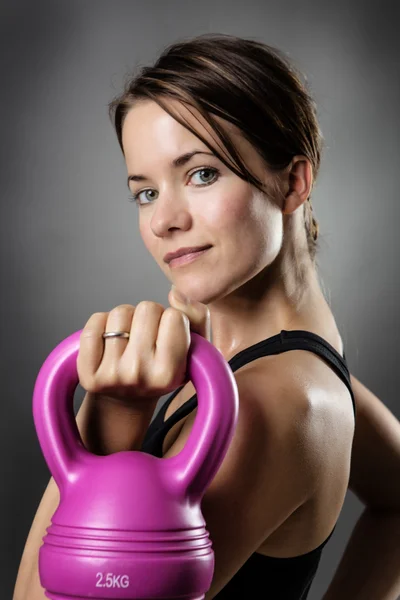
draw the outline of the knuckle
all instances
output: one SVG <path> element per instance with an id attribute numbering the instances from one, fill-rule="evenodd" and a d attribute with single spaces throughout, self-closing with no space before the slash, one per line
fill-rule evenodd
<path id="1" fill-rule="evenodd" d="M 180 310 L 174 307 L 168 307 L 164 312 L 165 318 L 169 318 L 174 319 L 177 321 L 181 321 L 190 322 L 189 317 L 184 313 Z"/>
<path id="2" fill-rule="evenodd" d="M 85 326 L 80 335 L 80 339 L 85 339 L 95 337 L 97 338 L 98 337 L 98 333 L 97 329 L 93 328 L 89 326 Z"/>
<path id="3" fill-rule="evenodd" d="M 124 314 L 128 312 L 132 312 L 135 309 L 133 305 L 126 304 L 122 304 L 115 307 L 111 310 L 109 314 L 111 314 L 112 312 L 113 315 L 118 314 Z"/>
<path id="4" fill-rule="evenodd" d="M 131 387 L 137 385 L 139 382 L 139 372 L 136 366 L 134 365 L 129 369 L 121 369 L 119 375 L 119 381 L 120 385 L 127 387 Z"/>
<path id="5" fill-rule="evenodd" d="M 81 336 L 82 334 L 85 336 L 94 334 L 99 327 L 103 323 L 105 318 L 108 313 L 104 312 L 96 312 L 91 315 L 87 321 L 82 331 Z"/>
<path id="6" fill-rule="evenodd" d="M 164 367 L 157 370 L 153 375 L 153 380 L 152 385 L 157 389 L 168 389 L 173 382 L 175 378 L 173 372 L 169 369 Z"/>
<path id="7" fill-rule="evenodd" d="M 152 377 L 157 386 L 161 388 L 165 386 L 167 388 L 171 386 L 176 381 L 185 365 L 184 366 L 185 361 L 181 355 L 173 354 L 169 354 L 167 355 L 160 355 L 159 359 L 154 361 L 152 368 Z"/>
<path id="8" fill-rule="evenodd" d="M 182 311 L 174 307 L 170 307 L 172 306 L 166 308 L 165 312 L 168 316 L 168 314 L 175 315 L 183 314 Z"/>
<path id="9" fill-rule="evenodd" d="M 104 372 L 101 377 L 101 381 L 103 386 L 114 386 L 119 384 L 121 379 L 120 374 L 117 363 L 113 363 L 107 367 L 107 371 Z"/>
<path id="10" fill-rule="evenodd" d="M 99 373 L 95 384 L 95 393 L 112 393 L 112 391 L 118 389 L 121 385 L 120 379 L 118 375 L 115 370 L 108 369 L 107 373 L 103 374 Z"/>
<path id="11" fill-rule="evenodd" d="M 79 379 L 80 385 L 88 392 L 93 393 L 97 393 L 97 389 L 98 385 L 96 381 L 93 377 L 84 374 L 80 374 Z"/>
<path id="12" fill-rule="evenodd" d="M 103 312 L 98 311 L 98 312 L 93 313 L 90 318 L 91 319 L 97 319 L 102 318 L 109 313 L 102 311 Z"/>
<path id="13" fill-rule="evenodd" d="M 160 310 L 164 310 L 164 307 L 159 303 L 153 301 L 147 300 L 143 300 L 136 306 L 136 310 L 147 311 L 155 311 L 159 312 Z"/>

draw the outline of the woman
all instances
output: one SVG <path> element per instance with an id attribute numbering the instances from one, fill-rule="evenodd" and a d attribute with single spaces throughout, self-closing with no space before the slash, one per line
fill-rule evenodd
<path id="1" fill-rule="evenodd" d="M 184 446 L 196 416 L 197 401 L 194 386 L 184 378 L 191 328 L 213 342 L 231 366 L 239 391 L 239 420 L 227 455 L 206 492 L 201 506 L 216 556 L 213 582 L 205 598 L 264 598 L 292 600 L 306 599 L 324 547 L 332 535 L 350 483 L 360 499 L 371 508 L 399 509 L 399 494 L 386 498 L 390 475 L 399 473 L 399 423 L 377 398 L 349 374 L 337 323 L 320 287 L 316 267 L 318 227 L 312 211 L 311 194 L 319 170 L 322 144 L 314 103 L 299 76 L 280 52 L 260 42 L 226 35 L 204 35 L 168 46 L 154 66 L 143 68 L 109 106 L 128 171 L 128 186 L 137 207 L 141 235 L 147 249 L 178 291 L 169 293 L 170 308 L 149 301 L 91 315 L 82 333 L 78 362 L 80 384 L 88 391 L 76 419 L 85 445 L 93 452 L 103 454 L 135 448 L 162 457 L 173 456 Z M 46 598 L 38 580 L 37 555 L 41 540 L 58 503 L 58 490 L 51 479 L 29 533 L 18 576 L 14 600 Z M 354 578 L 345 577 L 328 591 L 327 598 L 368 598 L 362 585 L 366 575 L 354 567 Z M 385 492 L 381 495 L 363 474 L 377 462 L 365 463 L 373 451 L 388 464 L 388 473 L 379 481 Z M 376 577 L 368 583 L 374 600 L 391 598 L 395 592 L 395 568 L 391 579 Z M 175 389 L 151 423 L 159 397 Z M 378 445 L 371 449 L 374 429 L 384 432 Z M 359 437 L 355 437 L 356 404 L 361 426 Z M 103 333 L 126 332 L 129 336 L 104 338 Z M 181 248 L 186 258 L 170 258 Z"/>

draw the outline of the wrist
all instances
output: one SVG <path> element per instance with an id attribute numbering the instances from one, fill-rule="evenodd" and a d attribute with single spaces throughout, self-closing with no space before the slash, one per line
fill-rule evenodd
<path id="1" fill-rule="evenodd" d="M 110 395 L 102 394 L 94 394 L 95 398 L 94 401 L 102 406 L 107 405 L 114 406 L 118 409 L 126 409 L 131 414 L 137 413 L 142 414 L 153 413 L 156 406 L 161 396 L 143 397 Z"/>

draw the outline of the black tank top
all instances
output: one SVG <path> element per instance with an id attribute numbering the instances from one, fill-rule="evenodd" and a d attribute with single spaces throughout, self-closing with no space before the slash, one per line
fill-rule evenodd
<path id="1" fill-rule="evenodd" d="M 267 596 L 276 600 L 306 600 L 320 561 L 322 550 L 331 537 L 336 527 L 336 523 L 327 539 L 316 548 L 305 554 L 287 558 L 271 557 L 254 552 L 223 589 L 214 597 L 219 600 L 255 599 Z M 228 361 L 233 372 L 244 365 L 261 357 L 298 349 L 311 351 L 320 356 L 329 364 L 349 389 L 356 418 L 356 406 L 345 355 L 341 356 L 325 339 L 309 331 L 297 330 L 282 330 L 280 333 L 257 343 L 241 351 Z M 142 444 L 141 451 L 162 458 L 162 445 L 166 434 L 170 428 L 197 407 L 197 395 L 195 394 L 181 406 L 164 422 L 165 413 L 172 400 L 184 386 L 181 386 L 168 397 L 149 426 Z"/>

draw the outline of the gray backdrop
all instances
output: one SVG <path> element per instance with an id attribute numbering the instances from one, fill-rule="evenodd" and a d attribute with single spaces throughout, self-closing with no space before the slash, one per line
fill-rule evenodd
<path id="1" fill-rule="evenodd" d="M 168 306 L 169 285 L 142 245 L 137 226 L 135 206 L 127 201 L 125 164 L 107 114 L 107 103 L 120 90 L 124 75 L 136 65 L 151 62 L 165 46 L 178 38 L 212 31 L 254 37 L 285 50 L 308 77 L 318 103 L 320 120 L 327 146 L 312 203 L 321 228 L 322 248 L 319 259 L 321 275 L 344 340 L 350 370 L 378 395 L 398 418 L 400 411 L 398 388 L 399 273 L 397 263 L 399 248 L 399 57 L 398 16 L 395 2 L 285 1 L 249 0 L 245 2 L 219 1 L 63 1 L 30 2 L 26 1 L 0 2 L 1 120 L 1 326 L 2 426 L 1 447 L 1 598 L 10 598 L 27 533 L 50 475 L 38 444 L 31 409 L 33 386 L 42 362 L 59 342 L 82 327 L 93 312 L 111 310 L 115 305 L 150 299 Z M 333 575 L 351 531 L 363 507 L 349 490 L 336 530 L 324 551 L 309 599 L 320 599 Z M 79 386 L 75 395 L 76 409 L 84 395 Z"/>

